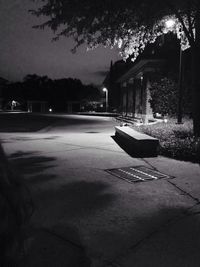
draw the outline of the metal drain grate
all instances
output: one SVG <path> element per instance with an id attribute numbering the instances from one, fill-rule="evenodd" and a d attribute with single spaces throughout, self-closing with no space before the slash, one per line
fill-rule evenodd
<path id="1" fill-rule="evenodd" d="M 146 181 L 162 179 L 162 178 L 169 179 L 174 177 L 162 173 L 156 170 L 149 168 L 145 166 L 135 166 L 133 167 L 128 167 L 112 169 L 105 170 L 109 173 L 122 179 L 126 180 L 126 181 L 131 183 L 138 182 L 142 182 Z"/>

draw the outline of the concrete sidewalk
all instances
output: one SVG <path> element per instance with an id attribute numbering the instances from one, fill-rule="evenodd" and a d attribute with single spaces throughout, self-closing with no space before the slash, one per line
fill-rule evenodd
<path id="1" fill-rule="evenodd" d="M 69 131 L 64 133 L 55 130 L 49 133 L 17 133 L 1 134 L 4 148 L 14 166 L 24 177 L 31 191 L 35 205 L 35 210 L 27 240 L 27 256 L 22 266 L 46 266 L 73 267 L 80 266 L 105 267 L 114 266 L 129 267 L 164 266 L 168 267 L 175 266 L 200 266 L 200 210 L 199 206 L 200 192 L 200 165 L 161 157 L 140 159 L 130 157 L 112 140 L 113 130 L 97 132 L 89 129 L 82 133 Z M 108 173 L 107 169 L 135 166 L 141 165 L 149 167 L 174 177 L 173 179 L 165 179 L 131 184 Z"/>

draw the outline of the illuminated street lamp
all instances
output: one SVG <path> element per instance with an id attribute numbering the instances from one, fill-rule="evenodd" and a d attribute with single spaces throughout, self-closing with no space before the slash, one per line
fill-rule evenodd
<path id="1" fill-rule="evenodd" d="M 182 124 L 182 94 L 183 96 L 182 89 L 182 51 L 181 46 L 180 44 L 179 61 L 179 71 L 178 88 L 178 100 L 177 117 L 177 124 Z M 169 29 L 171 28 L 172 30 L 175 25 L 175 21 L 172 19 L 170 19 L 165 22 L 165 25 L 168 30 Z"/>
<path id="2" fill-rule="evenodd" d="M 104 93 L 105 91 L 106 103 L 106 113 L 108 110 L 108 90 L 105 86 L 102 90 L 103 90 Z"/>
<path id="3" fill-rule="evenodd" d="M 168 19 L 165 23 L 167 29 L 173 28 L 175 24 L 175 21 L 172 19 Z"/>

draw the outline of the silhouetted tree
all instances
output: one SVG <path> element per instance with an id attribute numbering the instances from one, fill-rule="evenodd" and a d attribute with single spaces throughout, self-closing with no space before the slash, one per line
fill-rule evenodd
<path id="1" fill-rule="evenodd" d="M 28 75 L 24 77 L 23 81 L 24 95 L 27 100 L 47 100 L 49 96 L 48 90 L 49 88 L 49 84 L 51 83 L 51 79 L 50 79 L 46 76 L 41 76 L 34 74 L 28 74 Z"/>
<path id="2" fill-rule="evenodd" d="M 25 107 L 27 100 L 47 101 L 52 108 L 57 111 L 66 111 L 66 103 L 69 101 L 95 100 L 100 98 L 100 92 L 95 86 L 91 85 L 84 85 L 79 79 L 67 78 L 57 79 L 53 80 L 45 76 L 40 76 L 36 74 L 29 74 L 24 77 L 23 82 L 18 82 L 8 83 L 8 84 L 4 93 L 5 102 L 7 105 L 11 105 L 12 100 L 18 101 L 25 109 Z"/>

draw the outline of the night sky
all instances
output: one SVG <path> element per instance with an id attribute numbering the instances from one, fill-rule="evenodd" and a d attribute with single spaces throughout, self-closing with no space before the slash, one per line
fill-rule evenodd
<path id="1" fill-rule="evenodd" d="M 117 50 L 102 47 L 88 52 L 86 52 L 86 45 L 79 48 L 76 54 L 72 54 L 70 50 L 74 44 L 72 40 L 68 38 L 62 38 L 56 42 L 52 42 L 53 33 L 49 29 L 41 30 L 32 29 L 32 26 L 41 23 L 41 18 L 34 17 L 34 16 L 28 13 L 28 10 L 38 5 L 30 0 L 0 0 L 0 76 L 11 81 L 16 81 L 21 80 L 25 75 L 30 74 L 46 75 L 51 78 L 65 78 L 69 77 L 81 79 L 82 82 L 88 84 L 88 83 L 101 84 L 105 76 L 105 72 L 108 71 L 110 65 L 110 61 L 120 59 Z"/>

